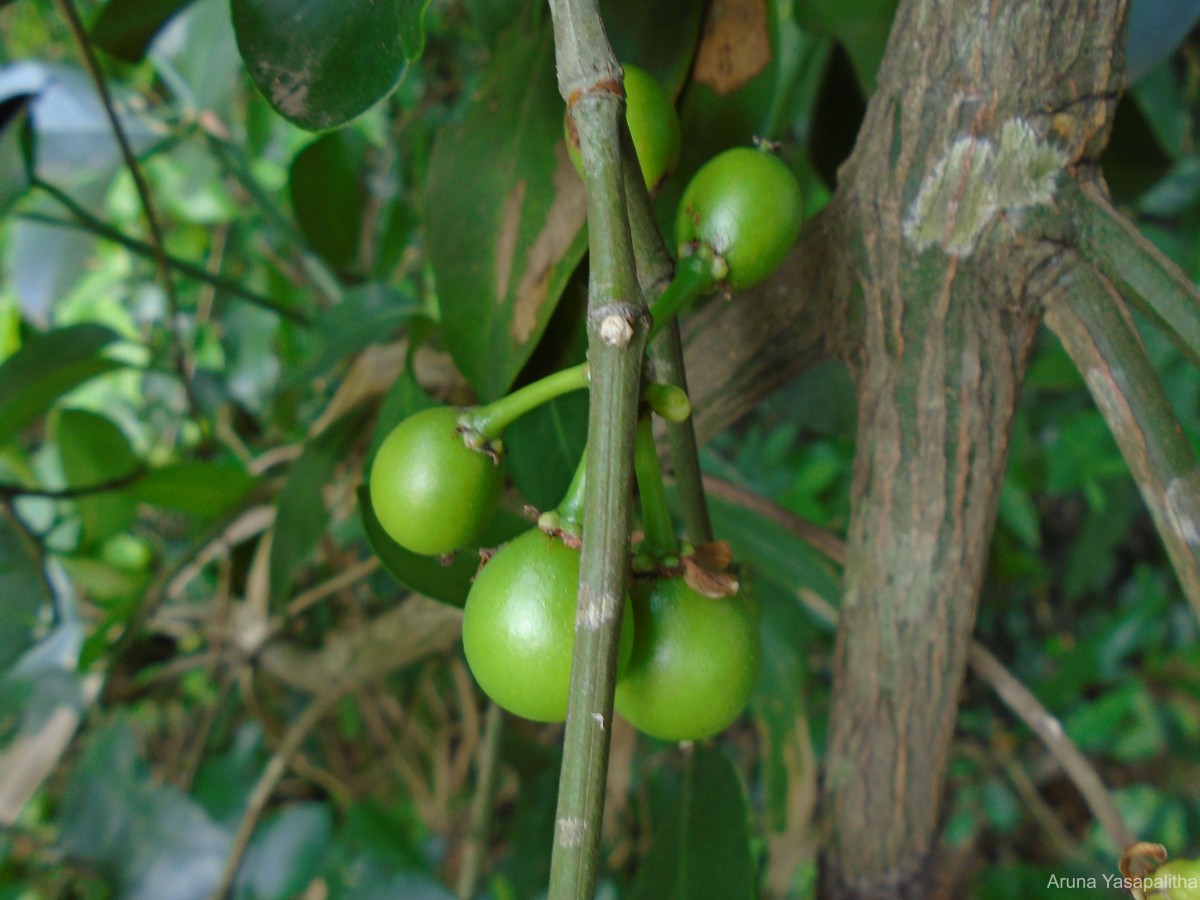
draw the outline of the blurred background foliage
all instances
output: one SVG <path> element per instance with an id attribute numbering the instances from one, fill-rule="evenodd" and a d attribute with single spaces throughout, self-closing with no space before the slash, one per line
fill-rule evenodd
<path id="1" fill-rule="evenodd" d="M 208 898 L 228 875 L 233 897 L 536 898 L 548 874 L 561 729 L 489 715 L 462 661 L 452 610 L 410 597 L 412 592 L 460 605 L 476 561 L 468 552 L 447 568 L 386 545 L 356 490 L 379 438 L 403 416 L 436 400 L 468 404 L 582 358 L 583 230 L 558 167 L 561 118 L 546 10 L 526 0 L 456 0 L 307 4 L 316 18 L 287 30 L 276 0 L 78 0 L 163 226 L 167 289 L 139 197 L 66 19 L 40 0 L 10 0 L 0 4 L 0 819 L 0 898 Z M 832 632 L 812 597 L 837 602 L 836 537 L 806 543 L 751 492 L 837 536 L 847 524 L 854 439 L 853 389 L 844 368 L 832 363 L 806 373 L 703 449 L 719 536 L 729 539 L 763 600 L 764 672 L 749 713 L 720 739 L 682 749 L 615 729 L 601 897 L 810 897 L 814 891 L 816 781 L 829 702 Z M 1041 334 L 1021 402 L 976 637 L 1026 683 L 1098 767 L 1134 831 L 1180 855 L 1200 856 L 1200 642 L 1125 464 L 1064 351 Z M 603 2 L 616 51 L 675 89 L 685 130 L 684 155 L 657 204 L 666 223 L 690 174 L 718 150 L 767 136 L 802 180 L 811 213 L 826 201 L 856 133 L 895 7 L 893 0 L 739 0 L 720 4 Z M 1068 778 L 985 682 L 968 678 L 953 755 L 945 834 L 947 875 L 974 898 L 1025 898 L 1044 894 L 1049 876 L 1112 874 L 1116 855 Z M 1118 203 L 1183 271 L 1200 279 L 1200 36 L 1190 34 L 1200 3 L 1140 0 L 1131 14 L 1131 83 L 1102 167 Z M 512 503 L 482 543 L 493 546 L 524 526 L 523 507 L 556 503 L 585 443 L 586 398 L 569 397 L 527 418 L 509 436 Z M 1200 376 L 1166 339 L 1146 327 L 1142 334 L 1193 446 L 1200 440 Z M 291 53 L 315 53 L 320 75 L 301 99 L 270 66 Z M 471 807 L 484 761 L 496 762 L 487 802 Z M 503 229 L 515 184 L 521 187 L 516 238 Z M 384 26 L 402 40 L 370 49 L 363 37 Z M 352 23 L 346 45 L 328 25 L 334 16 Z M 512 277 L 495 276 L 507 246 Z"/>

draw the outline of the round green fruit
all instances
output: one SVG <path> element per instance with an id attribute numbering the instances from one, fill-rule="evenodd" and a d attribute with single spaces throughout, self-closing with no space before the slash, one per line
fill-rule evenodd
<path id="1" fill-rule="evenodd" d="M 728 270 L 722 281 L 729 287 L 740 290 L 761 282 L 774 272 L 796 240 L 803 221 L 802 194 L 796 178 L 782 161 L 766 151 L 750 148 L 735 148 L 719 154 L 701 168 L 685 188 L 676 217 L 675 234 L 680 256 L 687 256 L 702 243 L 723 259 Z"/>
<path id="2" fill-rule="evenodd" d="M 1150 875 L 1146 877 L 1147 887 L 1157 888 L 1158 893 L 1146 895 L 1165 900 L 1200 900 L 1200 861 L 1188 859 L 1174 859 L 1159 867 Z"/>
<path id="3" fill-rule="evenodd" d="M 524 718 L 545 722 L 563 722 L 567 713 L 579 577 L 580 551 L 535 528 L 508 542 L 480 569 L 468 595 L 463 618 L 463 644 L 468 665 L 483 691 L 501 707 Z M 633 616 L 626 598 L 619 653 L 619 671 L 623 670 L 633 647 Z"/>
<path id="4" fill-rule="evenodd" d="M 369 487 L 371 502 L 377 520 L 394 541 L 412 552 L 428 555 L 445 555 L 468 545 L 485 527 L 498 506 L 503 477 L 501 465 L 485 451 L 468 448 L 458 430 L 458 410 L 444 406 L 427 409 L 405 419 L 391 431 L 380 446 L 371 469 Z"/>
<path id="5" fill-rule="evenodd" d="M 718 733 L 730 725 L 744 709 L 757 681 L 760 662 L 760 644 L 757 606 L 746 591 L 725 599 L 711 599 L 692 590 L 682 578 L 635 582 L 633 594 L 635 644 L 628 668 L 616 688 L 615 707 L 631 724 L 648 735 L 667 741 L 697 740 Z"/>
<path id="6" fill-rule="evenodd" d="M 672 171 L 680 153 L 681 143 L 681 128 L 678 115 L 670 98 L 657 80 L 643 69 L 630 65 L 624 65 L 624 84 L 626 96 L 626 120 L 647 189 L 653 194 Z M 565 130 L 568 153 L 577 171 L 582 175 L 582 164 L 578 134 L 569 113 L 565 117 Z"/>

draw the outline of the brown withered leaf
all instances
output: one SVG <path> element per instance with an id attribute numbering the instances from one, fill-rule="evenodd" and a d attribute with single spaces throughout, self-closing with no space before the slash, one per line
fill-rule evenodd
<path id="1" fill-rule="evenodd" d="M 739 588 L 739 581 L 735 574 L 729 570 L 732 563 L 732 550 L 727 541 L 715 541 L 709 543 L 698 545 L 692 554 L 682 558 L 683 576 L 688 586 L 701 595 L 713 599 L 721 599 L 735 595 Z"/>
<path id="2" fill-rule="evenodd" d="M 711 5 L 705 24 L 694 67 L 694 77 L 697 82 L 706 85 L 718 96 L 724 96 L 743 86 L 767 67 L 771 57 L 765 0 L 717 0 Z"/>

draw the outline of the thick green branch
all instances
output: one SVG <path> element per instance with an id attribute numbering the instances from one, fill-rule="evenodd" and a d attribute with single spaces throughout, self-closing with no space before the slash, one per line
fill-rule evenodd
<path id="1" fill-rule="evenodd" d="M 1055 332 L 1084 378 L 1138 485 L 1185 592 L 1196 613 L 1200 616 L 1200 476 L 1194 455 L 1114 283 L 1083 263 L 1066 270 L 1066 279 L 1047 303 L 1046 324 Z"/>
<path id="2" fill-rule="evenodd" d="M 591 382 L 583 539 L 572 673 L 549 890 L 551 900 L 592 898 L 598 867 L 620 629 L 628 575 L 632 464 L 643 355 L 648 324 L 638 284 L 629 232 L 621 166 L 622 154 L 633 154 L 627 130 L 619 67 L 605 36 L 596 0 L 551 0 L 560 90 L 579 133 L 586 189 L 590 248 L 590 276 L 587 325 Z"/>

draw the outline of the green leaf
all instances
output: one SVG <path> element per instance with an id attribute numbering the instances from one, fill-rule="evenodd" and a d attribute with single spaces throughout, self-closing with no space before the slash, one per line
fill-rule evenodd
<path id="1" fill-rule="evenodd" d="M 520 492 L 535 508 L 542 510 L 553 509 L 562 499 L 574 474 L 587 441 L 588 395 L 586 391 L 579 391 L 555 399 L 515 421 L 505 432 L 506 461 L 509 473 Z"/>
<path id="2" fill-rule="evenodd" d="M 401 324 L 424 312 L 424 306 L 408 292 L 373 283 L 353 288 L 345 292 L 340 301 L 324 310 L 313 319 L 311 331 L 317 342 L 305 364 L 287 375 L 287 380 L 294 384 L 306 383 L 318 377 L 327 375 L 342 360 L 372 343 L 392 339 Z"/>
<path id="3" fill-rule="evenodd" d="M 189 4 L 193 0 L 109 0 L 94 21 L 92 27 L 92 41 L 108 53 L 126 62 L 137 63 L 143 58 L 152 40 L 171 18 Z"/>
<path id="4" fill-rule="evenodd" d="M 348 129 L 323 135 L 302 149 L 293 160 L 289 174 L 289 188 L 293 209 L 303 235 L 313 249 L 334 268 L 343 272 L 358 269 L 364 210 L 370 196 L 363 181 L 366 171 L 365 161 L 369 146 L 365 137 L 357 131 Z"/>
<path id="5" fill-rule="evenodd" d="M 324 489 L 332 481 L 335 468 L 343 462 L 361 429 L 366 414 L 361 408 L 350 411 L 307 442 L 303 452 L 293 465 L 277 501 L 277 513 L 269 565 L 272 600 L 278 601 L 287 596 L 296 573 L 315 548 L 329 521 L 329 513 L 324 502 Z"/>
<path id="6" fill-rule="evenodd" d="M 18 199 L 23 196 L 30 186 L 32 133 L 29 127 L 29 107 L 32 95 L 25 94 L 0 100 L 0 215 L 5 214 Z"/>
<path id="7" fill-rule="evenodd" d="M 159 900 L 165 896 L 181 900 L 202 900 L 214 890 L 232 841 L 232 833 L 219 827 L 193 800 L 174 787 L 152 780 L 137 752 L 134 734 L 124 719 L 117 719 L 93 731 L 72 771 L 61 815 L 61 847 L 68 855 L 95 863 L 116 874 L 119 888 L 115 895 L 131 900 Z"/>
<path id="8" fill-rule="evenodd" d="M 552 36 L 548 21 L 535 30 L 507 30 L 483 74 L 481 88 L 473 97 L 462 121 L 443 128 L 432 151 L 428 182 L 426 236 L 439 294 L 446 344 L 460 369 L 484 402 L 499 397 L 509 388 L 538 343 L 570 275 L 584 254 L 586 205 L 583 187 L 567 155 L 563 134 L 563 104 L 556 85 Z"/>
<path id="9" fill-rule="evenodd" d="M 751 854 L 746 801 L 737 772 L 728 758 L 718 749 L 700 746 L 695 748 L 689 760 L 677 804 L 657 828 L 653 843 L 640 868 L 630 896 L 636 900 L 664 900 L 671 897 L 680 900 L 751 900 L 756 896 L 753 859 Z"/>
<path id="10" fill-rule="evenodd" d="M 226 462 L 184 462 L 155 468 L 131 485 L 130 492 L 139 501 L 190 515 L 202 520 L 215 518 L 228 511 L 238 504 L 255 484 L 255 479 L 238 464 Z"/>
<path id="11" fill-rule="evenodd" d="M 34 632 L 39 612 L 46 603 L 50 602 L 50 595 L 40 566 L 34 553 L 35 549 L 15 526 L 6 510 L 0 506 L 0 603 L 0 670 L 4 670 L 34 642 Z"/>
<path id="12" fill-rule="evenodd" d="M 652 75 L 674 95 L 681 90 L 690 68 L 700 34 L 706 5 L 688 0 L 659 0 L 653 4 L 640 0 L 601 0 L 600 9 L 610 41 L 620 61 L 637 65 Z"/>
<path id="13" fill-rule="evenodd" d="M 334 128 L 354 118 L 391 92 L 406 72 L 407 63 L 419 57 L 424 50 L 424 14 L 430 0 L 232 0 L 232 16 L 240 52 L 255 83 L 275 109 L 295 124 L 312 131 Z"/>
<path id="14" fill-rule="evenodd" d="M 255 900 L 296 897 L 301 895 L 320 869 L 332 829 L 332 816 L 329 808 L 323 804 L 310 802 L 290 806 L 262 823 L 256 830 L 235 882 L 235 896 Z"/>
<path id="15" fill-rule="evenodd" d="M 56 417 L 54 435 L 68 487 L 84 488 L 131 476 L 142 464 L 121 429 L 103 415 L 80 409 L 62 409 Z M 136 517 L 135 500 L 127 488 L 82 496 L 74 501 L 82 523 L 80 548 L 86 548 L 108 537 L 131 527 Z"/>
<path id="16" fill-rule="evenodd" d="M 852 61 L 865 95 L 869 96 L 874 92 L 876 75 L 884 51 L 899 0 L 860 0 L 854 3 L 845 3 L 838 0 L 800 0 L 795 7 L 796 21 L 804 28 L 834 36 L 842 43 Z"/>
<path id="17" fill-rule="evenodd" d="M 94 376 L 121 367 L 119 363 L 101 356 L 99 352 L 117 339 L 119 335 L 105 327 L 93 324 L 80 324 L 53 330 L 34 337 L 0 366 L 0 447 L 10 441 L 27 425 L 46 412 L 61 395 Z"/>
<path id="18" fill-rule="evenodd" d="M 373 511 L 367 486 L 363 485 L 357 491 L 364 527 L 372 549 L 390 573 L 404 586 L 438 601 L 461 608 L 465 603 L 472 581 L 479 566 L 479 555 L 472 547 L 456 552 L 448 565 L 438 558 L 416 554 L 402 547 L 390 538 L 379 523 Z M 531 523 L 501 506 L 479 539 L 480 547 L 495 547 L 532 527 Z"/>

